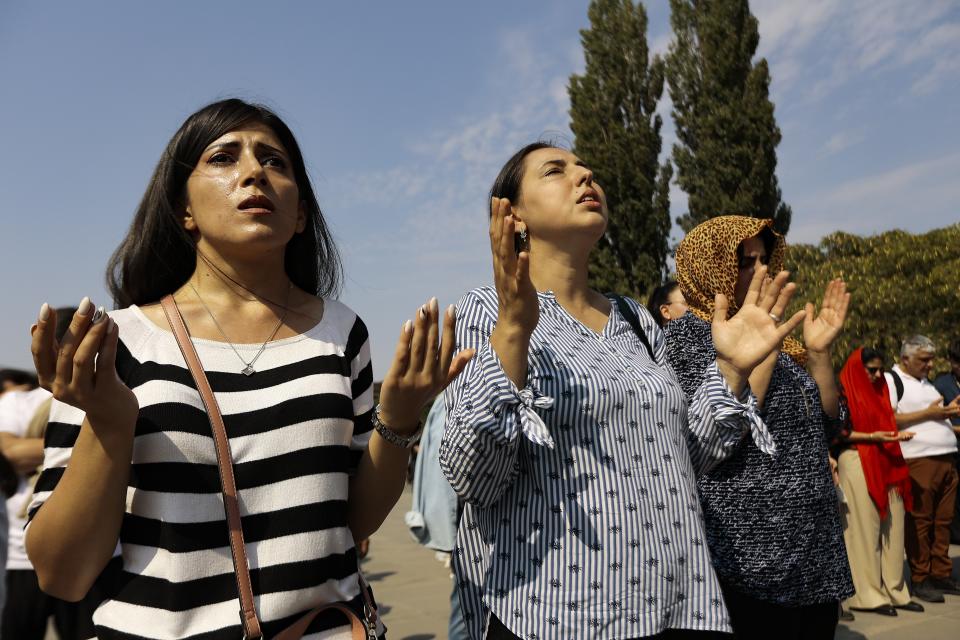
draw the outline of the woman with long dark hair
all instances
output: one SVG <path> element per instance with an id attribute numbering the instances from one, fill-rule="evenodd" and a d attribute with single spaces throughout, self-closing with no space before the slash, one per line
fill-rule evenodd
<path id="1" fill-rule="evenodd" d="M 689 402 L 666 362 L 663 335 L 647 310 L 634 300 L 601 294 L 588 286 L 589 255 L 605 231 L 608 215 L 605 194 L 588 167 L 571 152 L 538 142 L 520 149 L 502 168 L 491 189 L 490 236 L 495 286 L 472 289 L 458 302 L 457 344 L 477 351 L 466 370 L 446 391 L 448 417 L 440 454 L 443 471 L 465 504 L 453 558 L 465 618 L 472 638 L 571 638 L 708 637 L 729 629 L 727 614 L 707 550 L 696 490 L 695 476 L 721 459 L 748 433 L 763 438 L 764 428 L 746 384 L 748 375 L 801 319 L 802 314 L 777 327 L 769 314 L 783 314 L 792 291 L 780 273 L 761 297 L 759 272 L 738 315 L 726 318 L 727 298 L 719 297 L 713 329 L 718 348 L 704 383 Z"/>
<path id="2" fill-rule="evenodd" d="M 463 357 L 452 364 L 453 310 L 443 313 L 443 340 L 438 339 L 441 314 L 434 298 L 403 326 L 392 366 L 383 383 L 379 408 L 373 407 L 373 378 L 366 325 L 336 298 L 342 274 L 338 254 L 313 193 L 296 140 L 281 119 L 265 107 L 232 99 L 211 104 L 190 116 L 165 148 L 127 235 L 109 264 L 108 283 L 118 310 L 105 315 L 85 297 L 60 344 L 52 338 L 55 323 L 46 304 L 33 331 L 33 352 L 41 383 L 54 393 L 44 464 L 30 513 L 27 548 L 44 590 L 66 599 L 80 599 L 95 582 L 105 597 L 94 616 L 99 638 L 239 638 L 242 634 L 237 597 L 250 587 L 264 637 L 273 637 L 318 604 L 341 603 L 361 618 L 364 613 L 354 542 L 374 533 L 400 495 L 421 408 L 463 365 Z M 234 470 L 236 499 L 223 500 L 211 424 L 194 381 L 158 300 L 172 296 L 223 416 L 231 459 L 219 461 Z M 231 561 L 225 506 L 238 505 L 251 579 L 244 586 Z M 339 612 L 330 610 L 313 619 L 305 637 L 344 626 Z"/>

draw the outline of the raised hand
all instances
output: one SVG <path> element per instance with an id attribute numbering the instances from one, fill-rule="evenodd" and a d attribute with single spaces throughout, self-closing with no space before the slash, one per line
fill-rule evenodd
<path id="1" fill-rule="evenodd" d="M 720 370 L 734 391 L 740 392 L 753 369 L 779 347 L 785 337 L 803 321 L 806 312 L 800 310 L 790 318 L 781 322 L 782 316 L 795 291 L 795 284 L 788 283 L 789 273 L 783 270 L 764 287 L 767 268 L 761 265 L 755 272 L 742 306 L 732 318 L 727 319 L 729 304 L 725 295 L 719 293 L 715 299 L 715 310 L 712 325 L 712 334 Z"/>
<path id="2" fill-rule="evenodd" d="M 56 399 L 84 411 L 93 425 L 134 426 L 139 406 L 136 396 L 120 379 L 116 372 L 115 361 L 120 331 L 115 322 L 101 310 L 95 314 L 93 304 L 84 297 L 64 336 L 61 344 L 56 341 L 56 314 L 44 303 L 36 324 L 31 328 L 31 349 L 40 385 L 51 392 Z"/>
<path id="3" fill-rule="evenodd" d="M 452 304 L 444 313 L 442 339 L 439 328 L 440 320 L 437 299 L 433 298 L 418 310 L 414 321 L 406 321 L 402 328 L 391 367 L 384 379 L 380 394 L 380 418 L 388 426 L 402 435 L 411 434 L 416 430 L 424 406 L 448 385 L 465 367 L 474 354 L 473 349 L 461 350 L 454 359 L 455 339 L 455 308 Z"/>
<path id="4" fill-rule="evenodd" d="M 514 236 L 517 231 L 517 222 L 513 215 L 510 201 L 505 198 L 493 198 L 491 202 L 490 240 L 493 259 L 494 281 L 498 296 L 498 317 L 497 326 L 521 331 L 527 338 L 532 333 L 539 319 L 539 304 L 536 290 L 529 277 L 529 253 L 525 251 L 516 252 L 514 240 Z"/>
<path id="5" fill-rule="evenodd" d="M 838 278 L 829 282 L 825 290 L 822 304 L 819 313 L 815 313 L 815 306 L 811 303 L 806 304 L 803 326 L 803 335 L 805 346 L 810 352 L 821 353 L 828 352 L 832 344 L 843 328 L 849 306 L 850 295 L 846 290 L 846 285 L 844 281 Z"/>

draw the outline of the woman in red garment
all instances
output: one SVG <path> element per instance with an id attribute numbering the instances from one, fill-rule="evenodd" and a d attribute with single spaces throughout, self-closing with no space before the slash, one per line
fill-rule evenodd
<path id="1" fill-rule="evenodd" d="M 840 380 L 849 405 L 852 429 L 846 439 L 850 446 L 841 453 L 838 460 L 840 482 L 847 504 L 844 520 L 844 536 L 856 593 L 844 603 L 847 608 L 895 616 L 897 608 L 923 612 L 922 606 L 912 601 L 903 573 L 904 539 L 904 513 L 912 504 L 908 469 L 901 454 L 899 442 L 913 437 L 911 432 L 898 430 L 883 373 L 884 363 L 882 355 L 873 349 L 863 348 L 852 352 L 841 372 Z"/>

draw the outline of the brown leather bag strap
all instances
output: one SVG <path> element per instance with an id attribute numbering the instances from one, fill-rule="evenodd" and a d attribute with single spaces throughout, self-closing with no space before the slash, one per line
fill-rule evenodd
<path id="1" fill-rule="evenodd" d="M 247 557 L 245 550 L 238 499 L 228 438 L 220 410 L 211 387 L 172 295 L 167 295 L 161 299 L 161 305 L 191 374 L 195 382 L 210 421 L 214 438 L 225 511 L 229 530 L 229 539 L 241 605 L 241 618 L 245 640 L 260 640 L 263 636 L 255 608 Z"/>

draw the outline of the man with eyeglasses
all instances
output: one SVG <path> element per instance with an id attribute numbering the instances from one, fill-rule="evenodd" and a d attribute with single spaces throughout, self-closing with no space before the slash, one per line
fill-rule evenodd
<path id="1" fill-rule="evenodd" d="M 928 337 L 917 335 L 906 339 L 901 346 L 901 360 L 886 377 L 897 424 L 900 429 L 912 431 L 915 435 L 911 440 L 900 442 L 902 454 L 909 467 L 913 491 L 913 507 L 905 526 L 906 549 L 910 567 L 913 595 L 928 602 L 944 602 L 943 594 L 960 595 L 960 587 L 951 579 L 952 563 L 949 555 L 950 527 L 954 513 L 958 481 L 954 460 L 957 450 L 956 432 L 960 434 L 960 427 L 953 427 L 949 420 L 960 415 L 960 396 L 948 404 L 928 379 L 936 352 L 935 344 Z"/>

